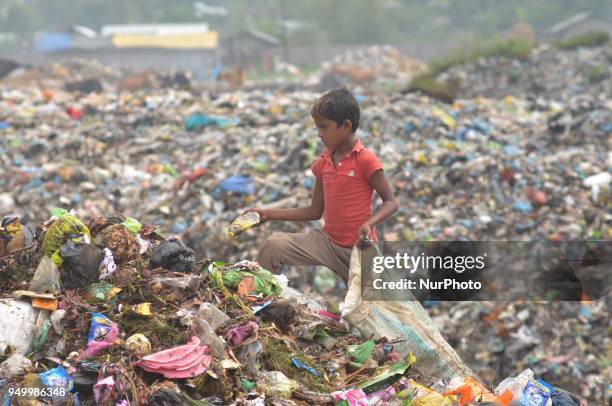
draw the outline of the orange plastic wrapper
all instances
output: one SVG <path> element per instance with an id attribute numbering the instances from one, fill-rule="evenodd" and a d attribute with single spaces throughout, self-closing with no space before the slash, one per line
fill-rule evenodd
<path id="1" fill-rule="evenodd" d="M 58 300 L 56 299 L 51 299 L 33 298 L 32 301 L 32 306 L 35 308 L 53 311 L 57 310 L 58 306 Z"/>

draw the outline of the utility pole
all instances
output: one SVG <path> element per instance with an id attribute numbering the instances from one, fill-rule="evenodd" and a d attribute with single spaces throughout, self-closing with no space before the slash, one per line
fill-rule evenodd
<path id="1" fill-rule="evenodd" d="M 283 49 L 283 58 L 286 63 L 290 63 L 290 57 L 289 52 L 288 39 L 286 21 L 286 0 L 281 0 L 281 38 Z"/>

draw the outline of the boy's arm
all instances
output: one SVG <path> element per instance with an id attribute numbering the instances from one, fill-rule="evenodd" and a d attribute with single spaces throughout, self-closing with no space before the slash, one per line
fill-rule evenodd
<path id="1" fill-rule="evenodd" d="M 260 215 L 263 222 L 272 220 L 293 221 L 303 221 L 318 220 L 322 217 L 324 208 L 323 187 L 321 180 L 317 177 L 310 206 L 287 209 L 263 209 L 255 208 L 248 211 L 257 211 Z"/>
<path id="2" fill-rule="evenodd" d="M 391 216 L 399 208 L 399 203 L 385 177 L 382 168 L 373 173 L 369 181 L 383 202 L 382 206 L 377 210 L 369 220 L 360 227 L 360 236 L 365 239 L 370 239 L 370 228 L 380 223 Z"/>

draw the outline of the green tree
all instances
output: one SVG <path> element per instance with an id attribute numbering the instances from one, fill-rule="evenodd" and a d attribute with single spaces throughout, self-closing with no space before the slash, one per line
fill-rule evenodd
<path id="1" fill-rule="evenodd" d="M 33 33 L 38 27 L 38 22 L 36 16 L 30 7 L 23 3 L 19 2 L 15 2 L 9 6 L 5 20 L 4 25 L 6 31 L 12 32 L 23 35 Z"/>

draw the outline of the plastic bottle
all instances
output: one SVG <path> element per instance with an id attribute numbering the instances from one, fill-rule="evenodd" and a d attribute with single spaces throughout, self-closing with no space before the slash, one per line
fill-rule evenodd
<path id="1" fill-rule="evenodd" d="M 246 230 L 260 223 L 261 219 L 259 213 L 255 212 L 248 212 L 241 215 L 234 220 L 228 228 L 228 238 L 232 239 L 239 235 Z"/>

